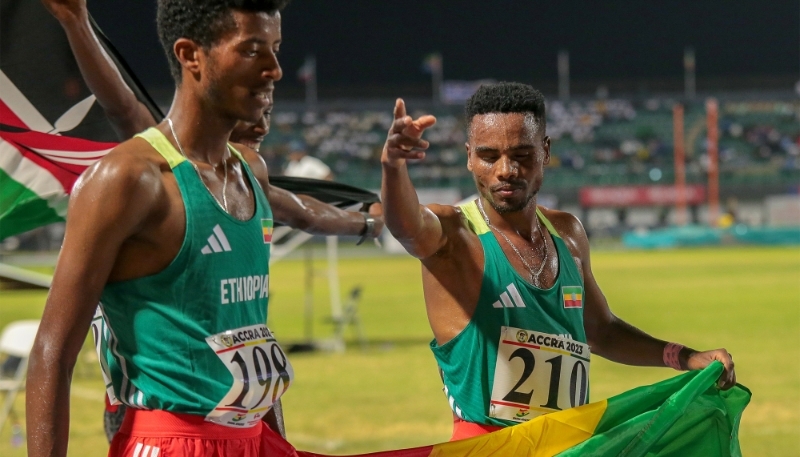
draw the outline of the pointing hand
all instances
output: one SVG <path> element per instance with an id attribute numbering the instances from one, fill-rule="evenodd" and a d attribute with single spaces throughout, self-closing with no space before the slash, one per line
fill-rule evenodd
<path id="1" fill-rule="evenodd" d="M 397 99 L 394 111 L 394 121 L 388 133 L 387 139 L 382 154 L 381 160 L 383 164 L 394 167 L 404 164 L 406 159 L 424 159 L 425 151 L 429 146 L 429 142 L 420 138 L 423 132 L 436 123 L 436 118 L 431 115 L 424 115 L 415 120 L 406 114 L 405 105 L 403 99 Z"/>

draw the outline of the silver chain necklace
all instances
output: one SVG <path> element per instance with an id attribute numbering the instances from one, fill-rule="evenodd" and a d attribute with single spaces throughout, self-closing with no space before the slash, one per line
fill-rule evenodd
<path id="1" fill-rule="evenodd" d="M 477 205 L 485 221 L 490 228 L 502 236 L 516 254 L 527 269 L 529 273 L 532 284 L 538 287 L 542 287 L 539 278 L 543 271 L 548 259 L 548 248 L 541 225 L 537 215 L 536 220 L 544 247 L 544 258 L 539 268 L 536 272 L 529 263 L 525 259 L 521 253 L 506 235 L 491 223 L 483 207 L 482 201 L 481 197 L 478 197 Z"/>
<path id="2" fill-rule="evenodd" d="M 168 123 L 173 137 L 178 147 L 180 152 L 193 167 L 197 173 L 198 177 L 216 202 L 220 206 L 228 213 L 228 207 L 227 203 L 226 192 L 228 177 L 227 160 L 223 160 L 224 170 L 224 174 L 222 196 L 222 203 L 215 195 L 208 186 L 204 180 L 197 165 L 186 155 L 176 134 L 174 128 L 172 118 L 167 118 Z"/>

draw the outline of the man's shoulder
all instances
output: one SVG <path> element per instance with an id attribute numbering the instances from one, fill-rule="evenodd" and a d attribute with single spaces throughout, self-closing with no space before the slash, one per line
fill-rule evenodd
<path id="1" fill-rule="evenodd" d="M 437 204 L 430 204 L 425 206 L 439 219 L 443 232 L 448 238 L 449 242 L 455 242 L 460 239 L 462 242 L 472 238 L 478 237 L 472 224 L 462 208 L 458 206 Z"/>
<path id="2" fill-rule="evenodd" d="M 588 239 L 584 228 L 579 218 L 571 213 L 539 206 L 539 209 L 545 217 L 552 225 L 558 234 L 574 251 L 577 250 L 582 251 L 588 244 Z"/>
<path id="3" fill-rule="evenodd" d="M 437 216 L 440 220 L 445 221 L 460 222 L 464 218 L 461 208 L 456 206 L 451 205 L 435 204 L 424 205 Z"/>
<path id="4" fill-rule="evenodd" d="M 139 138 L 133 138 L 118 145 L 94 164 L 84 173 L 76 184 L 77 190 L 87 186 L 93 186 L 93 192 L 134 192 L 136 196 L 141 191 L 154 190 L 160 186 L 162 175 L 164 171 L 169 169 L 169 164 L 146 140 Z"/>
<path id="5" fill-rule="evenodd" d="M 159 165 L 162 163 L 167 163 L 166 159 L 159 153 L 150 142 L 143 138 L 138 136 L 129 139 L 119 144 L 108 153 L 103 159 L 120 160 L 126 160 L 130 163 L 137 161 L 144 163 L 154 163 Z"/>
<path id="6" fill-rule="evenodd" d="M 571 213 L 539 206 L 538 208 L 547 219 L 553 226 L 562 238 L 567 237 L 585 236 L 585 231 L 579 218 Z"/>
<path id="7" fill-rule="evenodd" d="M 231 143 L 231 146 L 236 149 L 250 169 L 255 177 L 260 180 L 268 180 L 268 168 L 265 161 L 261 155 L 249 147 L 236 143 Z"/>

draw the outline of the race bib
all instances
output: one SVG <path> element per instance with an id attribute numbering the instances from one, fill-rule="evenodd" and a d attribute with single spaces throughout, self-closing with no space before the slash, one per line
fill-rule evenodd
<path id="1" fill-rule="evenodd" d="M 254 325 L 224 332 L 205 338 L 207 342 L 231 373 L 233 377 L 233 383 L 229 391 L 213 410 L 206 416 L 206 420 L 222 425 L 234 427 L 250 427 L 257 424 L 291 384 L 293 377 L 293 370 L 285 354 L 266 325 Z"/>
<path id="2" fill-rule="evenodd" d="M 589 346 L 566 337 L 504 326 L 501 330 L 489 410 L 490 417 L 518 422 L 524 422 L 541 415 L 586 404 L 588 397 L 588 383 L 590 355 Z"/>

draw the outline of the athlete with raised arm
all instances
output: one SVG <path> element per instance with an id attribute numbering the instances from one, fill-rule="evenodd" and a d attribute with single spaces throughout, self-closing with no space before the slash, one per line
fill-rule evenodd
<path id="1" fill-rule="evenodd" d="M 93 93 L 121 140 L 127 140 L 142 131 L 157 124 L 152 114 L 128 85 L 114 62 L 100 42 L 91 25 L 86 0 L 41 0 L 46 9 L 56 18 L 64 30 L 82 76 L 89 89 Z M 230 135 L 230 142 L 242 144 L 254 150 L 258 151 L 265 136 L 269 133 L 271 110 L 270 105 L 256 124 L 239 120 Z M 125 404 L 111 405 L 107 397 L 103 423 L 106 436 L 109 443 L 121 425 L 126 408 Z M 283 422 L 280 399 L 273 407 L 279 428 L 283 430 Z M 94 325 L 102 325 L 99 320 Z"/>
<path id="2" fill-rule="evenodd" d="M 139 101 L 133 91 L 127 84 L 114 63 L 101 44 L 90 23 L 86 0 L 41 0 L 46 9 L 57 19 L 65 32 L 82 76 L 88 87 L 94 95 L 121 139 L 126 140 L 138 133 L 157 124 L 153 116 L 144 104 Z M 257 122 L 238 121 L 231 134 L 229 141 L 242 144 L 257 151 L 269 130 L 272 105 L 270 104 Z"/>
<path id="3" fill-rule="evenodd" d="M 545 102 L 541 93 L 527 85 L 514 83 L 484 85 L 467 101 L 467 167 L 472 173 L 479 197 L 463 206 L 420 205 L 407 170 L 407 159 L 423 159 L 429 143 L 421 138 L 424 130 L 435 123 L 433 116 L 408 117 L 402 99 L 396 102 L 394 118 L 382 155 L 382 199 L 387 227 L 411 255 L 420 259 L 427 314 L 434 336 L 431 347 L 441 370 L 446 393 L 455 418 L 453 439 L 465 438 L 522 422 L 537 416 L 587 403 L 590 361 L 592 353 L 619 363 L 642 366 L 667 366 L 682 370 L 698 370 L 719 359 L 726 367 L 718 382 L 723 389 L 735 385 L 734 365 L 730 354 L 723 349 L 702 352 L 652 337 L 613 314 L 592 273 L 588 238 L 578 218 L 568 213 L 537 206 L 537 197 L 550 156 L 550 138 L 546 135 Z"/>
<path id="4" fill-rule="evenodd" d="M 108 455 L 175 455 L 248 456 L 266 455 L 262 427 L 278 429 L 272 407 L 292 381 L 292 368 L 266 325 L 269 284 L 269 251 L 274 221 L 317 234 L 377 234 L 383 223 L 360 213 L 343 211 L 308 197 L 295 195 L 270 185 L 265 162 L 251 149 L 227 144 L 237 121 L 258 122 L 270 106 L 274 83 L 283 75 L 276 56 L 281 42 L 281 14 L 285 1 L 251 0 L 158 0 L 158 27 L 178 89 L 166 120 L 118 146 L 84 173 L 72 192 L 65 238 L 30 363 L 26 401 L 29 456 L 66 456 L 69 431 L 68 402 L 72 369 L 99 301 L 108 338 L 101 363 L 108 378 L 110 394 L 130 407 Z"/>

